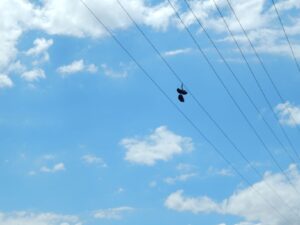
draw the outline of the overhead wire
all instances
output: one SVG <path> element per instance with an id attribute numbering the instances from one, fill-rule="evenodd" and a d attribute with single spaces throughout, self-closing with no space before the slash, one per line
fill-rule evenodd
<path id="1" fill-rule="evenodd" d="M 252 98 L 249 93 L 241 82 L 236 74 L 230 65 L 217 46 L 215 42 L 210 35 L 207 30 L 197 16 L 187 0 L 184 0 L 193 16 L 196 20 L 215 49 L 222 60 L 241 89 L 248 99 L 249 101 L 256 111 L 273 136 L 283 149 L 284 150 L 291 161 L 296 164 L 296 162 L 289 152 L 285 146 L 281 141 L 274 130 L 269 123 L 265 118 L 265 117 L 261 112 L 259 108 L 256 104 L 254 100 Z"/>
<path id="2" fill-rule="evenodd" d="M 88 10 L 91 14 L 97 21 L 106 31 L 129 57 L 138 67 L 143 73 L 153 84 L 159 91 L 183 117 L 197 132 L 212 148 L 236 173 L 238 176 L 248 184 L 250 188 L 262 198 L 268 206 L 278 213 L 284 220 L 290 220 L 284 216 L 277 208 L 272 205 L 270 201 L 269 201 L 253 186 L 251 184 L 249 180 L 241 174 L 239 170 L 235 167 L 233 165 L 225 156 L 214 144 L 199 128 L 173 101 L 168 95 L 160 86 L 143 67 L 127 49 L 119 40 L 113 33 L 94 12 L 83 0 L 79 0 Z"/>
<path id="3" fill-rule="evenodd" d="M 278 18 L 279 22 L 281 26 L 285 37 L 287 41 L 292 54 L 294 60 L 297 68 L 300 73 L 300 66 L 298 62 L 293 48 L 290 40 L 288 36 L 284 25 L 281 17 L 279 13 L 278 9 L 274 0 L 271 0 L 272 3 Z"/>
<path id="4" fill-rule="evenodd" d="M 188 87 L 186 84 L 185 86 L 187 90 L 199 107 L 213 123 L 223 135 L 229 143 L 233 146 L 235 150 L 245 161 L 254 171 L 259 178 L 263 180 L 263 175 L 255 168 L 247 158 L 244 153 L 240 150 L 234 142 L 219 124 L 210 114 L 207 110 L 194 95 Z M 184 82 L 173 68 L 168 62 L 158 49 L 146 34 L 140 27 L 128 11 L 124 6 L 119 0 L 115 0 L 138 30 L 148 43 L 158 55 L 165 64 L 169 69 L 176 79 L 183 84 Z M 277 197 L 291 210 L 295 210 L 291 208 L 282 198 L 274 188 L 268 183 L 266 183 L 266 184 L 270 190 L 274 192 Z M 260 114 L 259 110 L 258 111 Z"/>
<path id="5" fill-rule="evenodd" d="M 270 108 L 273 115 L 276 119 L 277 121 L 279 120 L 273 109 L 271 104 L 268 99 L 255 74 L 243 52 L 240 46 L 231 30 L 220 9 L 215 0 L 212 0 L 226 27 L 234 41 L 240 52 L 242 56 L 242 57 L 246 64 L 248 69 L 249 69 L 250 73 L 251 74 L 264 98 Z M 272 154 L 272 159 L 276 160 L 274 161 L 280 170 L 285 174 L 288 181 L 294 188 L 294 189 L 300 196 L 300 192 L 295 186 L 292 182 L 288 175 L 286 173 L 282 168 L 274 156 L 272 152 L 268 150 L 269 154 L 270 152 L 270 157 Z"/>
<path id="6" fill-rule="evenodd" d="M 254 53 L 267 77 L 276 93 L 279 98 L 282 102 L 282 103 L 286 102 L 275 83 L 270 73 L 267 69 L 264 63 L 258 53 L 246 30 L 242 24 L 233 7 L 230 1 L 231 0 L 226 0 L 234 16 L 242 30 Z M 285 137 L 296 156 L 298 160 L 300 160 L 300 156 L 294 145 L 286 132 L 280 123 L 279 124 L 280 128 Z M 294 115 L 290 115 L 291 118 L 294 124 L 295 123 L 296 125 L 296 120 L 294 117 Z M 300 129 L 297 125 L 297 129 L 300 135 Z"/>
<path id="7" fill-rule="evenodd" d="M 292 182 L 290 178 L 286 172 L 284 170 L 276 159 L 275 157 L 255 128 L 246 115 L 233 96 L 222 79 L 205 53 L 197 41 L 192 33 L 189 29 L 185 24 L 177 11 L 173 4 L 168 0 L 168 1 L 170 5 L 173 9 L 176 15 L 179 19 L 182 24 L 197 47 L 199 51 L 200 51 L 204 58 L 211 68 L 214 74 L 220 82 L 241 114 L 249 126 L 268 154 L 275 165 L 282 173 L 286 178 L 288 182 L 299 195 L 299 192 Z"/>
<path id="8" fill-rule="evenodd" d="M 280 24 L 282 28 L 283 32 L 288 44 L 292 54 L 293 58 L 294 61 L 298 70 L 299 73 L 300 71 L 300 66 L 299 64 L 293 48 L 290 40 L 288 36 L 284 25 L 278 10 L 275 2 L 272 0 L 272 3 L 278 18 Z M 297 122 L 294 116 L 292 115 L 291 114 L 291 119 L 292 119 L 294 124 L 296 124 L 296 128 L 299 134 L 300 134 L 300 128 L 298 125 L 297 127 Z M 280 98 L 283 102 L 286 102 L 282 96 L 281 96 L 279 91 L 276 92 L 279 94 Z"/>

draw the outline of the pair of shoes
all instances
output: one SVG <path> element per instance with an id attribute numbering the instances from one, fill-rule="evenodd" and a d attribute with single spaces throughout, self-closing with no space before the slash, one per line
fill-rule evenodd
<path id="1" fill-rule="evenodd" d="M 184 98 L 184 94 L 185 96 L 188 92 L 187 91 L 183 89 L 183 85 L 182 83 L 181 88 L 177 88 L 177 91 L 179 95 L 178 94 L 178 98 L 180 102 L 184 102 L 185 101 Z"/>

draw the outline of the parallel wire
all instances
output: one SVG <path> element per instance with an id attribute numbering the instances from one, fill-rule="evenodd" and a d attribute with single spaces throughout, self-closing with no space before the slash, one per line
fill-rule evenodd
<path id="1" fill-rule="evenodd" d="M 195 18 L 197 22 L 217 52 L 228 69 L 231 73 L 235 80 L 238 84 L 242 90 L 243 92 L 247 97 L 251 104 L 255 109 L 262 119 L 264 123 L 267 127 L 268 129 L 276 140 L 285 151 L 287 155 L 290 159 L 292 162 L 296 164 L 296 162 L 287 149 L 276 134 L 274 130 L 261 112 L 256 104 L 244 86 L 240 81 L 238 77 L 221 52 L 207 30 L 198 18 L 190 5 L 187 0 L 184 0 L 186 3 L 190 11 Z"/>
<path id="2" fill-rule="evenodd" d="M 285 217 L 277 208 L 273 206 L 271 202 L 266 199 L 251 183 L 237 168 L 233 166 L 233 165 L 225 156 L 219 148 L 217 148 L 214 144 L 198 127 L 174 102 L 168 95 L 160 86 L 142 66 L 135 58 L 119 40 L 107 26 L 100 19 L 88 5 L 82 0 L 79 1 L 88 9 L 88 10 L 97 21 L 110 35 L 114 40 L 120 47 L 138 67 L 143 73 L 153 84 L 159 91 L 184 118 L 196 131 L 212 148 L 236 173 L 240 178 L 246 182 L 253 191 L 263 199 L 268 206 L 278 213 L 279 216 L 285 220 L 289 221 L 289 218 Z"/>
<path id="3" fill-rule="evenodd" d="M 224 130 L 219 124 L 210 114 L 207 110 L 200 102 L 197 97 L 195 97 L 193 93 L 189 90 L 187 85 L 185 85 L 186 89 L 189 93 L 194 101 L 196 102 L 199 107 L 213 123 L 223 135 L 227 140 L 232 145 L 235 150 L 254 171 L 259 178 L 263 180 L 263 175 L 257 170 L 247 158 L 243 152 L 239 149 L 235 143 Z M 164 57 L 142 29 L 140 27 L 130 14 L 126 8 L 124 6 L 119 0 L 116 0 L 116 1 L 122 9 L 127 15 L 128 17 L 145 39 L 148 43 L 158 55 L 165 64 L 169 69 L 174 76 L 179 82 L 184 83 L 183 81 L 177 73 Z M 272 191 L 273 191 L 276 196 L 291 210 L 297 213 L 294 209 L 289 206 L 285 201 L 271 185 L 267 182 L 266 183 L 267 187 Z M 217 49 L 220 54 L 221 54 L 218 49 Z M 250 100 L 252 100 L 251 97 Z M 258 111 L 260 114 L 259 110 Z"/>
<path id="4" fill-rule="evenodd" d="M 284 34 L 289 46 L 294 60 L 298 70 L 300 73 L 300 66 L 298 62 L 293 48 L 289 38 L 287 34 L 286 30 L 280 15 L 276 5 L 274 1 L 275 0 L 271 0 L 273 5 L 279 21 L 282 28 Z"/>
<path id="5" fill-rule="evenodd" d="M 287 34 L 286 30 L 280 15 L 275 3 L 274 0 L 272 0 L 272 3 L 274 7 L 276 13 L 281 26 L 284 34 L 287 41 L 293 57 L 294 61 L 299 72 L 300 72 L 300 66 L 295 55 L 295 53 L 289 38 Z M 294 123 L 297 124 L 295 117 L 292 114 L 291 117 Z M 278 95 L 279 94 L 281 100 L 284 101 L 284 98 L 280 95 L 279 91 L 276 91 Z M 296 125 L 299 135 L 300 133 L 300 127 Z"/>
<path id="6" fill-rule="evenodd" d="M 234 16 L 238 22 L 241 28 L 251 47 L 256 57 L 260 63 L 271 84 L 282 103 L 286 102 L 286 101 L 282 96 L 278 88 L 273 80 L 271 75 L 267 69 L 264 63 L 259 55 L 247 32 L 244 27 L 241 23 L 230 1 L 231 0 L 226 0 Z M 280 128 L 282 132 L 287 140 L 289 144 L 296 156 L 298 160 L 300 160 L 300 156 L 294 145 L 284 129 L 280 123 L 279 124 Z M 291 118 L 296 125 L 296 120 L 292 114 L 291 117 Z M 300 129 L 297 125 L 297 129 L 300 135 Z"/>
<path id="7" fill-rule="evenodd" d="M 255 81 L 259 89 L 267 103 L 274 115 L 276 119 L 277 117 L 277 116 L 272 109 L 271 103 L 269 101 L 265 94 L 265 93 L 262 88 L 256 77 L 256 76 L 244 54 L 239 44 L 234 36 L 234 35 L 229 27 L 229 26 L 222 13 L 215 1 L 216 0 L 212 0 L 214 3 L 217 10 L 222 18 L 222 19 L 235 43 L 237 46 L 242 56 L 242 57 L 246 64 L 248 69 L 249 69 L 250 73 Z M 259 137 L 269 154 L 272 159 L 277 166 L 285 175 L 288 181 L 295 191 L 296 192 L 300 195 L 300 191 L 296 188 L 289 177 L 280 165 L 276 159 L 273 154 L 265 144 L 261 138 Z"/>

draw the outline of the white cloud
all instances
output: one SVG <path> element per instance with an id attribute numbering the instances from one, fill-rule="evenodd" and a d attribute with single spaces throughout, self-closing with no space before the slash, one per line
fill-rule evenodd
<path id="1" fill-rule="evenodd" d="M 11 72 L 15 73 L 20 74 L 26 71 L 26 66 L 24 65 L 19 61 L 14 61 L 16 62 L 11 63 L 8 67 L 7 69 L 8 73 L 12 73 Z"/>
<path id="2" fill-rule="evenodd" d="M 33 30 L 41 31 L 51 35 L 64 35 L 76 37 L 84 37 L 101 38 L 107 35 L 105 31 L 97 22 L 85 7 L 78 1 L 75 2 L 67 0 L 44 0 L 39 5 L 27 0 L 1 0 L 0 3 L 1 16 L 6 19 L 0 21 L 0 73 L 7 73 L 7 67 L 17 60 L 18 54 L 17 44 L 23 33 Z M 291 55 L 289 48 L 285 40 L 271 4 L 266 4 L 266 0 L 231 0 L 232 4 L 258 50 L 258 51 L 272 54 Z M 143 0 L 123 0 L 122 3 L 138 24 L 149 26 L 157 30 L 166 30 L 175 18 L 172 8 L 168 5 L 167 1 L 157 4 L 152 5 Z M 127 16 L 118 5 L 116 1 L 106 0 L 99 1 L 95 0 L 86 0 L 86 2 L 104 22 L 113 30 L 124 30 L 133 25 Z M 293 43 L 297 57 L 300 57 L 300 45 L 297 38 L 300 34 L 300 20 L 297 15 L 299 14 L 299 2 L 295 0 L 279 0 L 278 5 L 281 14 L 285 19 L 286 29 Z M 215 32 L 224 34 L 224 37 L 228 35 L 220 18 L 216 17 L 217 13 L 212 1 L 208 0 L 199 1 L 193 0 L 191 4 L 197 15 L 204 25 Z M 235 33 L 236 37 L 244 43 L 245 39 L 241 33 L 240 29 L 232 14 L 228 10 L 225 0 L 219 0 L 217 1 L 222 11 L 226 12 L 226 18 L 230 26 Z M 51 40 L 41 39 L 35 40 L 35 47 L 28 51 L 28 54 L 37 54 L 51 45 Z M 193 25 L 195 21 L 190 12 L 186 11 L 182 13 L 184 20 L 188 25 Z M 35 65 L 49 59 L 49 55 L 45 53 L 41 59 L 33 62 Z M 90 67 L 86 70 L 90 72 L 95 72 L 95 68 Z M 180 8 L 179 2 L 176 7 Z"/>
<path id="3" fill-rule="evenodd" d="M 0 74 L 0 89 L 3 88 L 10 88 L 14 86 L 12 85 L 14 85 L 12 80 L 6 75 L 4 74 Z"/>
<path id="4" fill-rule="evenodd" d="M 65 166 L 64 163 L 57 163 L 59 164 L 55 164 L 52 168 L 50 168 L 46 166 L 41 167 L 40 170 L 41 172 L 48 173 L 55 173 L 60 171 L 64 171 L 65 170 Z"/>
<path id="5" fill-rule="evenodd" d="M 106 34 L 105 30 L 99 25 L 95 19 L 84 6 L 80 1 L 70 3 L 68 0 L 46 0 L 38 13 L 39 15 L 39 19 L 35 25 L 40 28 L 51 34 L 55 34 L 70 35 L 80 37 L 86 36 L 95 37 L 100 37 Z M 138 23 L 147 25 L 157 29 L 165 29 L 168 25 L 173 12 L 169 6 L 165 3 L 154 6 L 148 6 L 141 0 L 129 0 L 125 1 L 121 1 L 124 6 Z M 127 16 L 118 5 L 116 1 L 106 0 L 99 1 L 95 0 L 87 0 L 85 1 L 100 19 L 108 26 L 112 29 L 127 29 L 131 24 L 131 22 Z"/>
<path id="6" fill-rule="evenodd" d="M 0 72 L 3 72 L 16 58 L 18 54 L 17 44 L 23 33 L 33 30 L 43 31 L 51 35 L 63 35 L 79 37 L 87 37 L 100 38 L 106 36 L 105 30 L 97 22 L 85 7 L 78 1 L 74 2 L 67 0 L 46 0 L 37 5 L 27 0 L 1 0 L 0 3 L 1 16 L 6 19 L 0 21 L 0 43 Z M 163 30 L 167 28 L 173 13 L 172 9 L 165 3 L 153 5 L 148 5 L 142 0 L 129 0 L 122 1 L 125 6 L 139 24 L 144 24 L 153 28 Z M 95 0 L 86 0 L 86 2 L 105 23 L 112 29 L 126 29 L 132 25 L 131 21 L 127 17 L 126 15 L 118 5 L 116 1 L 106 0 L 99 1 Z M 52 44 L 50 40 L 40 39 L 35 41 L 35 47 L 26 53 L 34 55 L 44 50 Z M 43 60 L 47 60 L 47 54 L 43 54 Z M 35 63 L 40 63 L 40 61 L 35 61 Z M 95 68 L 89 68 L 94 71 Z"/>
<path id="7" fill-rule="evenodd" d="M 272 4 L 266 4 L 266 0 L 230 0 L 231 4 L 240 20 L 241 23 L 247 31 L 251 41 L 252 41 L 258 52 L 291 56 L 291 52 L 280 25 Z M 224 35 L 226 41 L 233 41 L 228 33 L 225 25 L 218 13 L 213 1 L 208 0 L 198 1 L 192 0 L 190 4 L 199 19 L 206 28 L 220 34 Z M 281 16 L 286 19 L 284 22 L 289 36 L 293 41 L 293 45 L 297 57 L 300 57 L 300 45 L 299 41 L 295 41 L 300 33 L 300 22 L 299 18 L 295 13 L 293 17 L 291 12 L 296 10 L 299 14 L 299 2 L 292 0 L 288 1 L 277 1 L 278 6 Z M 232 12 L 230 11 L 226 0 L 217 0 L 217 4 L 224 15 L 226 21 L 237 39 L 245 50 L 250 50 L 247 40 Z M 185 11 L 182 15 L 184 21 L 189 26 L 197 22 L 190 11 Z"/>
<path id="8" fill-rule="evenodd" d="M 89 154 L 85 155 L 82 158 L 83 161 L 87 164 L 93 164 L 98 165 L 102 167 L 107 167 L 107 165 L 101 157 L 99 157 Z"/>
<path id="9" fill-rule="evenodd" d="M 217 212 L 221 212 L 221 207 L 216 203 L 214 201 L 207 197 L 189 198 L 183 196 L 183 192 L 184 191 L 180 190 L 169 195 L 165 202 L 165 206 L 170 209 L 172 209 L 181 212 L 185 211 L 189 211 L 193 213 L 200 213 Z"/>
<path id="10" fill-rule="evenodd" d="M 62 66 L 57 69 L 58 72 L 63 75 L 68 75 L 77 73 L 85 71 L 90 73 L 94 73 L 97 72 L 97 67 L 93 64 L 86 65 L 83 59 L 81 59 L 79 60 L 73 61 L 71 64 Z"/>
<path id="11" fill-rule="evenodd" d="M 76 60 L 78 61 L 73 61 L 71 64 L 62 66 L 57 69 L 57 70 L 59 73 L 64 75 L 76 73 L 80 72 L 84 70 L 84 61 L 82 60 Z"/>
<path id="12" fill-rule="evenodd" d="M 26 53 L 26 55 L 31 56 L 32 56 L 37 59 L 35 59 L 32 64 L 35 65 L 43 63 L 49 61 L 50 57 L 48 51 L 48 50 L 53 44 L 53 40 L 51 39 L 47 40 L 44 38 L 38 38 L 33 41 L 34 47 L 30 48 Z"/>
<path id="13" fill-rule="evenodd" d="M 300 125 L 300 106 L 298 106 L 294 105 L 289 102 L 284 102 L 286 103 L 278 104 L 275 109 L 279 115 L 280 119 L 280 121 L 279 122 L 284 125 L 292 126 L 293 127 L 299 125 Z"/>
<path id="14" fill-rule="evenodd" d="M 188 173 L 186 174 L 182 174 L 175 177 L 168 177 L 164 179 L 165 183 L 170 184 L 174 184 L 179 181 L 179 182 L 183 182 L 188 180 L 198 175 L 196 174 L 198 173 Z"/>
<path id="15" fill-rule="evenodd" d="M 21 78 L 22 78 L 27 81 L 29 82 L 38 81 L 40 79 L 45 79 L 46 77 L 45 72 L 41 69 L 35 69 L 33 70 L 27 71 L 21 74 Z"/>
<path id="16" fill-rule="evenodd" d="M 21 211 L 22 212 L 4 213 L 0 212 L 0 225 L 82 225 L 82 221 L 81 223 L 80 220 L 77 216 L 69 215 L 63 215 L 51 213 L 37 213 Z"/>
<path id="17" fill-rule="evenodd" d="M 94 212 L 94 218 L 99 219 L 119 220 L 122 219 L 124 213 L 128 213 L 133 211 L 134 209 L 134 208 L 126 206 L 122 206 L 124 207 L 112 208 L 108 209 L 104 209 L 98 210 Z"/>
<path id="18" fill-rule="evenodd" d="M 0 49 L 0 72 L 11 63 L 15 60 L 18 51 L 16 47 L 18 41 L 24 31 L 25 31 L 28 24 L 32 20 L 33 14 L 33 6 L 26 0 L 1 0 L 0 3 L 1 16 L 6 19 L 0 21 L 0 44 L 1 42 Z"/>
<path id="19" fill-rule="evenodd" d="M 162 126 L 155 129 L 153 133 L 143 138 L 126 138 L 121 141 L 121 145 L 126 149 L 126 153 L 125 160 L 138 164 L 142 164 L 150 166 L 155 164 L 158 161 L 167 161 L 173 158 L 174 155 L 178 155 L 187 152 L 191 151 L 193 148 L 193 144 L 191 138 L 181 136 L 174 133 L 164 126 Z"/>
<path id="20" fill-rule="evenodd" d="M 122 68 L 122 71 L 116 71 L 111 68 L 106 64 L 102 64 L 101 67 L 105 75 L 112 78 L 125 78 L 128 76 L 128 72 L 127 70 L 129 69 L 125 68 Z M 122 64 L 119 65 L 122 67 L 124 67 L 124 65 Z"/>
<path id="21" fill-rule="evenodd" d="M 182 49 L 178 49 L 170 51 L 167 51 L 162 54 L 167 57 L 175 56 L 183 54 L 187 54 L 187 53 L 191 52 L 192 49 L 190 48 L 186 48 Z"/>
<path id="22" fill-rule="evenodd" d="M 45 53 L 49 48 L 49 47 L 53 45 L 53 40 L 51 39 L 47 40 L 44 38 L 38 38 L 33 41 L 34 47 L 30 48 L 26 53 L 26 54 L 32 56 L 36 56 Z"/>
<path id="23" fill-rule="evenodd" d="M 296 212 L 300 210 L 300 197 L 289 184 L 283 174 L 275 174 L 267 173 L 262 180 L 252 185 L 253 189 L 249 187 L 245 189 L 237 191 L 229 197 L 219 203 L 218 203 L 207 197 L 186 197 L 181 189 L 169 195 L 165 202 L 166 207 L 180 212 L 187 211 L 197 214 L 200 213 L 216 213 L 233 215 L 245 219 L 240 224 L 257 224 L 280 225 L 290 224 L 291 225 L 295 225 L 299 224 L 299 218 Z M 296 166 L 295 165 L 291 165 L 288 171 L 287 171 L 294 185 L 298 189 L 300 189 L 300 176 Z M 270 186 L 282 197 L 280 199 L 268 186 Z M 267 204 L 271 204 L 281 213 L 279 213 Z M 290 221 L 285 221 L 287 217 Z M 281 202 L 284 198 L 285 203 Z M 264 199 L 260 197 L 264 195 Z M 259 191 L 260 195 L 257 194 Z M 288 203 L 289 207 L 286 206 Z"/>

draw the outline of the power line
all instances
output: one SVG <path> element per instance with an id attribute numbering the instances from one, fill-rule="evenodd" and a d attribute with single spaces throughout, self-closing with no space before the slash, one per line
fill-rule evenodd
<path id="1" fill-rule="evenodd" d="M 234 16 L 238 22 L 251 47 L 256 57 L 260 63 L 271 84 L 275 91 L 278 96 L 282 102 L 286 102 L 286 101 L 282 96 L 280 92 L 272 78 L 271 74 L 270 74 L 262 60 L 247 33 L 247 32 L 241 23 L 230 1 L 231 0 L 226 0 Z M 296 150 L 296 149 L 291 140 L 280 123 L 279 124 L 280 128 L 288 142 L 290 146 L 299 160 L 300 160 L 300 158 L 299 154 Z M 293 115 L 291 115 L 291 119 L 292 119 L 295 124 L 296 122 L 296 120 Z M 300 129 L 297 125 L 297 129 L 300 135 Z"/>
<path id="2" fill-rule="evenodd" d="M 252 69 L 241 48 L 239 44 L 234 36 L 221 11 L 215 1 L 216 0 L 211 0 L 214 2 L 215 6 L 228 30 L 230 34 L 238 48 L 242 56 L 242 57 L 246 64 L 248 69 L 249 69 L 250 73 L 251 74 L 264 98 L 271 110 L 276 119 L 277 117 L 272 108 L 271 104 L 265 94 Z M 271 158 L 275 160 L 275 163 L 286 176 L 286 179 L 287 177 L 289 183 L 293 186 L 295 191 L 300 195 L 300 193 L 297 189 L 293 184 L 288 176 L 284 171 L 272 153 L 268 148 L 269 155 L 270 153 Z"/>
<path id="3" fill-rule="evenodd" d="M 261 179 L 263 178 L 262 174 L 255 168 L 243 153 L 237 146 L 224 130 L 218 123 L 210 114 L 206 109 L 193 94 L 190 89 L 189 91 L 187 85 L 186 88 L 194 100 L 200 108 L 201 110 L 205 112 L 206 116 L 210 119 L 223 135 L 230 143 L 245 161 L 245 162 L 249 164 L 251 168 L 255 171 L 256 175 Z M 161 59 L 170 70 L 175 77 L 179 82 L 183 83 L 183 82 L 180 77 L 173 68 L 164 57 L 146 34 L 140 27 L 130 14 L 126 8 L 124 6 L 119 0 L 116 0 L 116 1 L 131 21 L 139 31 L 148 43 L 159 56 Z M 267 186 L 276 194 L 279 199 L 285 203 L 290 210 L 294 210 L 293 209 L 289 207 L 289 206 L 273 188 L 267 183 Z M 260 114 L 259 110 L 258 111 Z"/>
<path id="4" fill-rule="evenodd" d="M 275 211 L 285 220 L 289 220 L 289 219 L 282 215 L 280 211 L 275 207 L 258 191 L 251 184 L 248 179 L 241 174 L 238 169 L 233 166 L 233 165 L 225 156 L 213 143 L 208 137 L 206 137 L 194 122 L 178 107 L 161 87 L 141 65 L 127 49 L 119 40 L 113 33 L 97 16 L 88 6 L 83 0 L 79 0 L 88 10 L 98 22 L 110 35 L 115 41 L 131 59 L 138 67 L 143 73 L 166 98 L 185 119 L 197 132 L 213 149 L 236 173 L 243 180 L 248 184 L 250 188 L 258 194 L 266 203 L 268 205 Z"/>
<path id="5" fill-rule="evenodd" d="M 190 11 L 195 18 L 197 22 L 200 26 L 211 43 L 217 52 L 228 69 L 231 73 L 235 80 L 238 84 L 242 90 L 243 92 L 247 97 L 251 104 L 255 109 L 262 119 L 264 123 L 267 127 L 268 129 L 276 140 L 281 146 L 285 151 L 288 156 L 293 163 L 296 163 L 292 156 L 291 156 L 289 152 L 276 134 L 274 130 L 267 121 L 264 116 L 260 111 L 254 100 L 253 100 L 248 92 L 244 86 L 240 81 L 238 77 L 229 64 L 223 55 L 218 48 L 216 44 L 212 38 L 211 37 L 207 30 L 198 18 L 190 5 L 187 0 L 184 0 L 186 3 Z"/>
<path id="6" fill-rule="evenodd" d="M 194 42 L 198 49 L 201 53 L 211 68 L 214 73 L 214 74 L 220 82 L 228 94 L 243 117 L 262 145 L 274 163 L 280 170 L 285 176 L 289 184 L 294 188 L 297 193 L 299 193 L 288 176 L 280 165 L 276 159 L 273 154 L 267 146 L 263 139 L 262 139 L 257 131 L 248 118 L 235 99 L 215 69 L 213 65 L 204 52 L 191 32 L 187 27 L 172 3 L 168 0 L 168 1 L 170 5 L 173 9 L 175 13 L 190 36 L 191 38 Z"/>
<path id="7" fill-rule="evenodd" d="M 282 28 L 284 34 L 287 41 L 292 54 L 294 60 L 297 68 L 300 73 L 300 66 L 298 62 L 293 48 L 289 38 L 287 34 L 286 30 L 280 15 L 275 3 L 274 0 L 271 0 L 273 5 L 279 21 Z"/>

